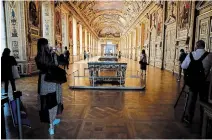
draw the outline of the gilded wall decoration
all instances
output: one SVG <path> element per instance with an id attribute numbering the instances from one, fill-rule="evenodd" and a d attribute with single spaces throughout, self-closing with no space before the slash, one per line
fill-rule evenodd
<path id="1" fill-rule="evenodd" d="M 49 21 L 47 20 L 46 19 L 44 23 L 45 25 L 44 24 L 45 30 L 45 35 L 48 36 L 49 36 L 49 23 L 48 25 Z"/>
<path id="2" fill-rule="evenodd" d="M 77 28 L 77 40 L 79 43 L 80 39 L 80 25 L 78 23 Z"/>
<path id="3" fill-rule="evenodd" d="M 10 21 L 11 25 L 10 23 L 11 27 L 11 37 L 18 37 L 17 29 L 18 27 L 18 23 L 16 13 L 17 13 L 16 10 L 16 2 L 12 1 L 9 3 L 9 4 L 11 11 L 11 20 Z"/>
<path id="4" fill-rule="evenodd" d="M 205 22 L 201 22 L 200 29 L 200 35 L 206 35 L 207 34 L 208 26 L 208 22 L 207 21 Z"/>
<path id="5" fill-rule="evenodd" d="M 156 15 L 157 21 L 157 27 L 156 25 L 157 31 L 157 36 L 161 36 L 162 32 L 162 27 L 163 17 L 163 13 L 161 9 L 160 11 L 158 11 Z"/>
<path id="6" fill-rule="evenodd" d="M 132 1 L 134 2 L 128 1 L 100 1 L 84 1 L 72 2 L 70 1 L 82 14 L 89 24 L 99 36 L 105 36 L 105 33 L 101 35 L 101 34 L 98 33 L 104 29 L 104 28 L 108 28 L 108 24 L 104 24 L 106 20 L 111 26 L 115 27 L 120 30 L 117 31 L 119 34 L 125 31 L 136 18 L 144 7 L 148 4 L 148 2 L 138 1 Z M 111 33 L 108 29 L 108 35 L 111 35 Z"/>
<path id="7" fill-rule="evenodd" d="M 56 35 L 61 36 L 62 30 L 61 32 L 62 28 L 61 18 L 61 14 L 59 10 L 56 10 L 55 13 L 55 31 Z"/>
<path id="8" fill-rule="evenodd" d="M 71 19 L 69 22 L 69 37 L 72 41 L 73 37 L 73 24 Z"/>
<path id="9" fill-rule="evenodd" d="M 183 30 L 189 27 L 190 14 L 191 8 L 191 2 L 189 1 L 181 1 L 179 2 L 178 11 L 178 28 L 181 30 Z"/>
<path id="10" fill-rule="evenodd" d="M 155 12 L 151 14 L 150 17 L 150 29 L 157 27 L 156 26 L 156 17 L 157 19 L 156 15 L 157 16 Z"/>
<path id="11" fill-rule="evenodd" d="M 19 59 L 19 54 L 18 41 L 12 41 L 12 48 L 13 56 L 17 59 Z"/>
<path id="12" fill-rule="evenodd" d="M 168 8 L 168 14 L 167 18 L 173 17 L 172 18 L 176 19 L 177 10 L 175 9 L 177 9 L 176 2 L 172 1 L 168 1 L 168 6 L 167 4 Z"/>

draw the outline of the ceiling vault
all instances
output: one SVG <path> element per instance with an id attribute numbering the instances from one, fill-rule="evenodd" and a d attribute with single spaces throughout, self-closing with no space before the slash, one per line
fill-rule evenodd
<path id="1" fill-rule="evenodd" d="M 69 1 L 70 4 L 86 23 L 98 37 L 120 37 L 120 35 L 126 33 L 135 23 L 145 9 L 151 2 L 147 1 Z"/>

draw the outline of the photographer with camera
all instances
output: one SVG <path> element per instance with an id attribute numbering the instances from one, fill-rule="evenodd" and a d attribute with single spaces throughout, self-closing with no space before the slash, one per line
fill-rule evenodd
<path id="1" fill-rule="evenodd" d="M 184 119 L 183 119 L 186 123 L 191 124 L 194 115 L 196 103 L 198 95 L 199 93 L 199 99 L 202 101 L 207 101 L 208 96 L 209 84 L 209 75 L 212 65 L 212 54 L 208 52 L 205 51 L 205 42 L 202 40 L 200 40 L 196 42 L 196 50 L 189 54 L 187 56 L 181 65 L 182 69 L 185 69 L 185 84 L 190 87 L 189 88 L 188 104 L 186 109 Z M 201 119 L 202 121 L 203 114 L 203 110 L 204 109 L 200 108 L 200 113 Z"/>

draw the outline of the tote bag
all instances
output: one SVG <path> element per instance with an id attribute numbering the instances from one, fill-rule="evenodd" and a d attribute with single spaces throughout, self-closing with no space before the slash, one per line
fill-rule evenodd
<path id="1" fill-rule="evenodd" d="M 13 78 L 16 79 L 20 78 L 19 72 L 18 71 L 18 67 L 14 65 L 13 67 L 12 65 L 12 70 Z"/>
<path id="2" fill-rule="evenodd" d="M 52 83 L 62 84 L 66 82 L 67 82 L 66 73 L 67 72 L 59 67 L 55 66 L 54 66 L 50 68 L 49 68 L 45 76 L 44 80 L 48 82 L 54 82 Z"/>

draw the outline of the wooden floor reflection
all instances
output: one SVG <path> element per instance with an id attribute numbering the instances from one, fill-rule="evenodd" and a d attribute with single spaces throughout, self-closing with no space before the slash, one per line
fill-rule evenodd
<path id="1" fill-rule="evenodd" d="M 55 136 L 49 136 L 48 131 L 48 125 L 41 123 L 40 124 L 37 106 L 37 76 L 23 78 L 16 81 L 17 89 L 23 91 L 23 95 L 22 100 L 27 109 L 32 124 L 32 128 L 24 128 L 24 138 L 28 139 L 29 138 L 43 139 L 54 138 L 60 139 L 61 138 L 86 138 L 90 139 L 105 138 L 119 139 L 124 138 L 139 138 L 143 139 L 148 138 L 199 138 L 199 128 L 198 117 L 195 118 L 194 126 L 191 128 L 187 128 L 179 121 L 182 113 L 184 99 L 182 98 L 176 110 L 172 109 L 182 85 L 176 81 L 176 77 L 170 72 L 161 70 L 148 65 L 146 80 L 146 91 L 109 91 L 87 90 L 75 91 L 69 90 L 70 81 L 63 85 L 63 91 L 64 113 L 58 118 L 61 118 L 61 122 L 55 129 Z M 7 125 L 7 138 L 17 138 L 17 130 L 13 127 L 10 114 L 6 113 L 7 117 L 6 121 Z M 74 71 L 79 69 L 81 74 L 83 74 L 83 69 L 87 67 L 87 60 L 78 62 L 70 66 L 68 73 L 72 73 Z M 128 59 L 123 59 L 120 61 L 128 62 L 128 70 L 135 70 L 139 69 L 139 63 Z M 91 61 L 99 59 L 97 58 L 89 59 Z"/>

